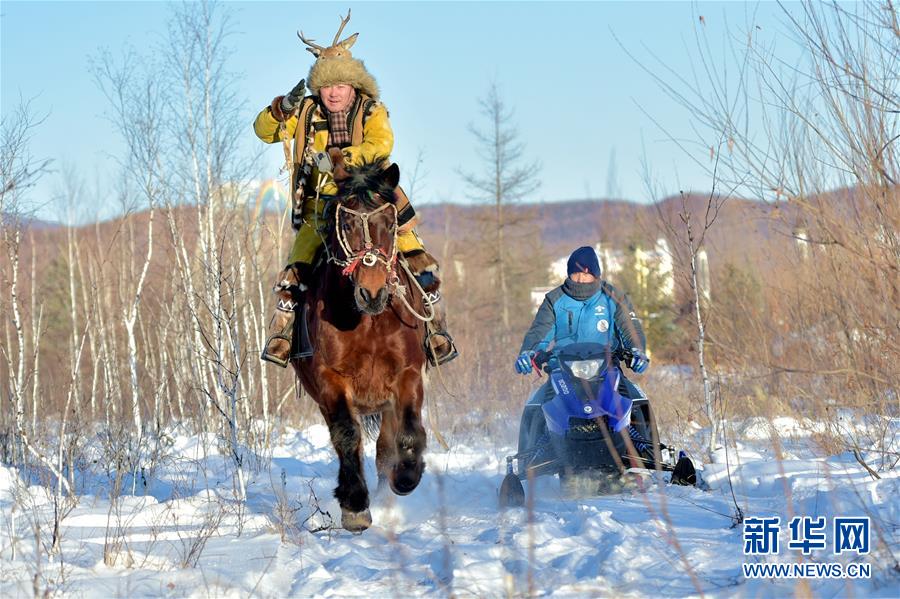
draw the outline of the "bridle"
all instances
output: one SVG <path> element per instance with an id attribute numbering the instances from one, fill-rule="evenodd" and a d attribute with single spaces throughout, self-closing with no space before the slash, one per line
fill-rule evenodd
<path id="1" fill-rule="evenodd" d="M 328 240 L 323 237 L 318 221 L 320 193 L 323 178 L 321 174 L 316 190 L 315 228 L 322 239 L 328 262 L 343 267 L 341 274 L 350 278 L 360 264 L 366 267 L 371 267 L 380 262 L 387 267 L 387 287 L 390 295 L 397 296 L 414 317 L 424 322 L 430 322 L 436 315 L 432 299 L 422 288 L 411 271 L 406 260 L 398 260 L 399 214 L 394 203 L 386 203 L 371 212 L 362 212 L 348 208 L 338 201 L 335 209 L 334 226 L 337 239 L 345 258 L 340 258 L 332 253 L 329 248 Z M 369 218 L 385 210 L 393 210 L 394 219 L 391 228 L 391 238 L 389 250 L 373 247 Z M 352 249 L 340 225 L 342 212 L 361 220 L 363 225 L 364 241 L 363 247 L 357 250 Z M 422 297 L 428 314 L 419 314 L 409 302 L 407 298 L 407 287 L 401 283 L 397 268 L 398 264 L 406 273 L 413 286 Z M 375 195 L 370 192 L 370 198 Z"/>
<path id="2" fill-rule="evenodd" d="M 387 203 L 370 212 L 364 212 L 351 209 L 338 202 L 336 206 L 335 217 L 335 226 L 337 239 L 346 259 L 342 259 L 332 255 L 328 257 L 330 261 L 344 267 L 342 271 L 343 276 L 351 276 L 361 262 L 364 267 L 371 267 L 380 262 L 386 266 L 389 282 L 397 276 L 394 270 L 397 262 L 398 214 L 396 206 L 391 203 Z M 391 237 L 389 249 L 375 247 L 372 241 L 369 218 L 386 210 L 392 210 L 394 218 L 390 229 Z M 364 239 L 363 247 L 356 250 L 352 249 L 341 225 L 341 216 L 344 213 L 360 220 L 362 224 Z"/>

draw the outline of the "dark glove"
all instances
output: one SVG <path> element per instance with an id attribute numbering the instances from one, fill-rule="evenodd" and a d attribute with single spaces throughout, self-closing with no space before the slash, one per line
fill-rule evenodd
<path id="1" fill-rule="evenodd" d="M 523 375 L 531 373 L 533 369 L 532 364 L 532 359 L 535 354 L 535 351 L 522 351 L 516 361 L 515 366 L 516 372 Z"/>
<path id="2" fill-rule="evenodd" d="M 285 115 L 289 115 L 296 107 L 303 98 L 305 94 L 305 79 L 301 79 L 297 85 L 281 99 L 281 109 Z"/>
<path id="3" fill-rule="evenodd" d="M 649 365 L 650 360 L 639 348 L 631 348 L 631 356 L 628 362 L 629 368 L 638 374 L 643 373 Z"/>

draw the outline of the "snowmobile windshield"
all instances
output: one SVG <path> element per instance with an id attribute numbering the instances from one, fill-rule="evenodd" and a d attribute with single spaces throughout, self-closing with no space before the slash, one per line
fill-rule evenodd
<path id="1" fill-rule="evenodd" d="M 575 343 L 566 345 L 562 347 L 554 349 L 554 353 L 564 362 L 584 360 L 598 360 L 603 361 L 609 358 L 614 360 L 616 356 L 610 352 L 610 348 L 604 344 L 594 343 Z"/>

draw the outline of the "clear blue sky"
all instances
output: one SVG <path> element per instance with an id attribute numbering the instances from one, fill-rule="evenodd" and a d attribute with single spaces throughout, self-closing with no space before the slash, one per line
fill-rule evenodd
<path id="1" fill-rule="evenodd" d="M 542 188 L 530 199 L 545 201 L 614 195 L 636 201 L 648 201 L 640 165 L 642 140 L 654 174 L 666 192 L 709 189 L 710 180 L 642 111 L 642 106 L 675 137 L 694 138 L 686 113 L 663 94 L 650 76 L 640 70 L 614 39 L 614 35 L 637 57 L 650 64 L 655 53 L 676 71 L 687 73 L 691 64 L 697 15 L 704 15 L 708 36 L 722 48 L 728 29 L 745 31 L 750 13 L 770 41 L 786 29 L 780 7 L 774 3 L 603 2 L 589 3 L 537 2 L 327 2 L 228 2 L 225 7 L 234 14 L 231 69 L 239 73 L 237 90 L 247 116 L 246 144 L 258 144 L 250 125 L 256 112 L 307 74 L 312 58 L 295 36 L 298 29 L 319 40 L 331 39 L 346 8 L 352 7 L 352 19 L 344 33 L 361 32 L 353 51 L 379 81 L 397 139 L 393 159 L 410 170 L 421 148 L 427 175 L 414 202 L 467 201 L 467 192 L 456 171 L 478 169 L 468 123 L 480 124 L 477 101 L 494 79 L 515 113 L 515 121 L 529 156 L 542 161 Z M 5 115 L 21 98 L 33 98 L 35 108 L 49 116 L 33 137 L 32 154 L 53 159 L 57 173 L 46 176 L 30 198 L 36 205 L 48 202 L 58 188 L 62 166 L 70 164 L 101 191 L 84 208 L 82 219 L 115 214 L 111 181 L 117 167 L 110 157 L 121 149 L 121 141 L 106 118 L 107 104 L 88 73 L 88 60 L 103 46 L 117 54 L 127 43 L 144 50 L 162 39 L 170 6 L 163 2 L 17 2 L 5 0 L 0 5 L 2 16 L 1 108 Z M 260 177 L 274 177 L 282 155 L 280 146 L 269 147 Z M 47 204 L 37 215 L 58 220 L 54 207 Z M 697 159 L 708 159 L 708 149 L 696 147 Z M 609 169 L 613 153 L 615 166 L 612 181 Z M 790 41 L 776 42 L 789 49 Z"/>

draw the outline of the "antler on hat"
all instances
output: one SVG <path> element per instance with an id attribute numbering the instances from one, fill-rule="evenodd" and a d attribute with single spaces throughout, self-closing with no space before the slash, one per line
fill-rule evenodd
<path id="1" fill-rule="evenodd" d="M 379 91 L 376 81 L 367 71 L 362 61 L 354 58 L 350 51 L 359 34 L 355 33 L 342 40 L 338 41 L 351 16 L 351 12 L 348 8 L 347 16 L 343 18 L 331 46 L 325 47 L 315 43 L 314 39 L 307 39 L 300 30 L 297 35 L 316 59 L 307 78 L 310 90 L 316 95 L 322 87 L 343 83 L 350 85 L 373 98 L 378 99 Z"/>
<path id="2" fill-rule="evenodd" d="M 340 42 L 338 40 L 344 28 L 349 21 L 351 16 L 351 10 L 349 9 L 346 17 L 341 19 L 341 24 L 335 36 L 331 46 L 326 48 L 315 43 L 313 39 L 308 39 L 304 37 L 302 30 L 297 32 L 298 36 L 303 43 L 308 46 L 306 49 L 318 58 L 331 58 L 344 57 L 353 58 L 350 49 L 355 42 L 359 34 L 355 33 Z"/>

